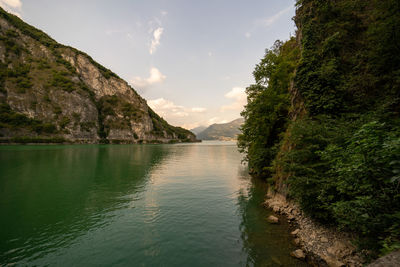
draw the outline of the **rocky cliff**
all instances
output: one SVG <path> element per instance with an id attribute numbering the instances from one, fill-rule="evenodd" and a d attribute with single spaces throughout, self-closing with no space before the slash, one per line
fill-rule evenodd
<path id="1" fill-rule="evenodd" d="M 171 126 L 156 114 L 128 83 L 109 70 L 99 64 L 86 54 L 73 48 L 59 44 L 43 32 L 25 23 L 17 17 L 6 12 L 0 7 L 0 142 L 59 142 L 88 143 L 134 143 L 195 141 L 195 135 L 183 128 Z"/>

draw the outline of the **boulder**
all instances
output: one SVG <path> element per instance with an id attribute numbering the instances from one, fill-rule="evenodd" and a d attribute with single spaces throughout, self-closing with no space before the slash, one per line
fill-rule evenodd
<path id="1" fill-rule="evenodd" d="M 302 251 L 304 250 L 298 249 L 290 253 L 291 256 L 298 259 L 304 260 L 305 258 L 305 253 Z"/>
<path id="2" fill-rule="evenodd" d="M 267 219 L 268 222 L 274 224 L 278 224 L 279 222 L 279 220 L 276 216 L 270 215 Z"/>
<path id="3" fill-rule="evenodd" d="M 297 229 L 293 231 L 292 230 L 291 235 L 296 236 L 297 236 L 300 231 L 300 229 Z"/>

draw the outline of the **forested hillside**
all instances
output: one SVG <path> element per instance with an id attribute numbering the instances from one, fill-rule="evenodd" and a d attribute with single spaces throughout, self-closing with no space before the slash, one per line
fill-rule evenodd
<path id="1" fill-rule="evenodd" d="M 242 114 L 245 120 L 238 142 L 240 150 L 246 154 L 252 174 L 268 179 L 274 189 L 299 203 L 303 211 L 317 221 L 357 235 L 359 249 L 366 248 L 374 252 L 373 257 L 400 248 L 400 50 L 400 2 L 396 0 L 340 0 L 336 1 L 300 0 L 296 4 L 296 15 L 294 19 L 298 29 L 295 37 L 285 42 L 277 41 L 272 48 L 268 49 L 253 73 L 256 82 L 247 88 L 248 103 Z"/>

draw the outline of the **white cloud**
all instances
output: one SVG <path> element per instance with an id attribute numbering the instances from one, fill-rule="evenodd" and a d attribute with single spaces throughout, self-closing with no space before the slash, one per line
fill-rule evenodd
<path id="1" fill-rule="evenodd" d="M 245 35 L 246 38 L 250 38 L 251 37 L 251 33 L 250 32 L 246 32 Z"/>
<path id="2" fill-rule="evenodd" d="M 161 35 L 162 35 L 164 29 L 162 27 L 158 27 L 153 33 L 153 39 L 152 39 L 150 48 L 149 53 L 152 54 L 156 51 L 157 48 L 160 44 Z"/>
<path id="3" fill-rule="evenodd" d="M 196 107 L 195 107 L 191 108 L 191 110 L 192 112 L 201 113 L 206 111 L 206 108 Z"/>
<path id="4" fill-rule="evenodd" d="M 208 52 L 208 56 L 210 57 L 214 54 L 211 52 L 212 51 Z"/>
<path id="5" fill-rule="evenodd" d="M 6 10 L 8 12 L 17 16 L 21 18 L 21 14 L 17 11 L 21 11 L 22 6 L 22 2 L 19 0 L 0 0 L 0 6 Z"/>
<path id="6" fill-rule="evenodd" d="M 166 76 L 160 72 L 157 68 L 153 67 L 150 70 L 150 76 L 147 78 L 135 77 L 130 80 L 130 83 L 135 87 L 137 87 L 141 89 L 146 88 L 154 84 L 158 83 L 162 83 L 166 78 Z"/>
<path id="7" fill-rule="evenodd" d="M 22 6 L 22 2 L 19 0 L 0 0 L 0 3 L 3 7 L 3 4 L 11 8 L 18 9 L 20 9 Z"/>
<path id="8" fill-rule="evenodd" d="M 247 101 L 247 96 L 245 92 L 245 89 L 240 87 L 233 87 L 232 90 L 225 94 L 225 97 L 229 99 L 232 99 L 233 101 L 231 104 L 222 106 L 221 109 L 222 112 L 229 110 L 234 110 L 239 111 L 243 110 L 244 105 L 246 105 Z"/>
<path id="9" fill-rule="evenodd" d="M 165 16 L 169 13 L 168 12 L 163 10 L 162 12 L 161 10 L 161 14 L 164 16 Z"/>
<path id="10" fill-rule="evenodd" d="M 159 98 L 157 99 L 149 100 L 147 103 L 155 112 L 174 125 L 182 125 L 183 128 L 190 129 L 202 125 L 201 122 L 193 122 L 196 121 L 204 121 L 202 113 L 206 112 L 206 108 L 198 107 L 187 107 L 175 104 L 174 102 L 163 98 Z"/>
<path id="11" fill-rule="evenodd" d="M 275 23 L 278 19 L 286 13 L 290 11 L 293 7 L 294 6 L 290 6 L 280 11 L 276 14 L 270 17 L 259 21 L 260 24 L 266 27 L 268 27 Z"/>

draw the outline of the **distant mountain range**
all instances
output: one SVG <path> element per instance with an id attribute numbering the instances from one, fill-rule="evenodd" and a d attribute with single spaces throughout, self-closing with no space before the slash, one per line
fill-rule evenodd
<path id="1" fill-rule="evenodd" d="M 208 127 L 204 126 L 199 126 L 197 127 L 190 130 L 190 131 L 196 135 L 200 133 L 206 129 Z"/>
<path id="2" fill-rule="evenodd" d="M 213 124 L 206 128 L 202 131 L 198 133 L 194 132 L 196 131 L 203 126 L 198 127 L 191 130 L 192 132 L 196 134 L 197 139 L 204 140 L 233 140 L 237 139 L 237 135 L 240 133 L 239 127 L 243 124 L 244 120 L 243 118 L 240 118 L 235 120 L 228 123 L 218 124 Z"/>

